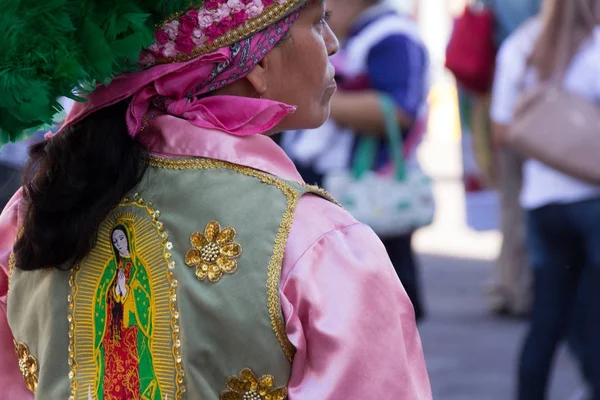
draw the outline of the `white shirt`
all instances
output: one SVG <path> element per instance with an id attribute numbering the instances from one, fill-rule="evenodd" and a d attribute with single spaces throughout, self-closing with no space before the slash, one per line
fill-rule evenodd
<path id="1" fill-rule="evenodd" d="M 491 117 L 494 122 L 501 124 L 510 124 L 522 85 L 531 87 L 537 83 L 536 71 L 527 68 L 527 59 L 531 53 L 541 28 L 540 20 L 534 19 L 523 25 L 504 42 L 497 57 L 497 68 L 492 98 Z M 570 203 L 600 197 L 600 186 L 592 185 L 561 173 L 535 160 L 526 160 L 523 171 L 524 179 L 520 202 L 524 209 L 533 209 L 555 203 Z M 589 40 L 584 43 L 569 67 L 564 79 L 564 87 L 600 105 L 600 26 L 597 26 Z"/>

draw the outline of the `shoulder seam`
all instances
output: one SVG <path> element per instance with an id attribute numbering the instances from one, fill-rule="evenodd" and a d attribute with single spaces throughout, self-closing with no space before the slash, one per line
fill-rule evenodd
<path id="1" fill-rule="evenodd" d="M 306 249 L 297 259 L 293 264 L 289 271 L 287 271 L 286 275 L 281 277 L 280 281 L 280 285 L 285 284 L 291 274 L 295 269 L 297 265 L 304 257 L 308 253 L 322 240 L 327 236 L 334 232 L 343 231 L 356 226 L 365 226 L 365 224 L 360 222 L 355 222 L 350 224 L 339 227 L 337 227 L 326 232 L 321 235 L 310 244 Z"/>

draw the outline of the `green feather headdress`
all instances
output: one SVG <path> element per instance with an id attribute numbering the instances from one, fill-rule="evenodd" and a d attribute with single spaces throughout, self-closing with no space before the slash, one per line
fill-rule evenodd
<path id="1" fill-rule="evenodd" d="M 155 26 L 175 13 L 186 10 L 193 6 L 201 6 L 204 1 L 173 0 L 0 0 L 0 144 L 20 139 L 26 130 L 52 122 L 54 114 L 63 110 L 57 98 L 64 96 L 80 100 L 77 96 L 94 88 L 97 83 L 109 83 L 115 75 L 140 69 L 137 64 L 141 50 L 153 44 Z"/>

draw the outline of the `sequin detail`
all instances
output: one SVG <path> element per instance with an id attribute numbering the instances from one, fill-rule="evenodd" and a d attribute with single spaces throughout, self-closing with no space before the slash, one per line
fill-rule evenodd
<path id="1" fill-rule="evenodd" d="M 270 375 L 265 375 L 258 379 L 250 369 L 246 368 L 240 372 L 240 375 L 231 377 L 226 382 L 228 389 L 221 393 L 220 400 L 283 400 L 287 399 L 287 387 L 274 388 L 274 377 Z"/>
<path id="2" fill-rule="evenodd" d="M 298 190 L 288 183 L 269 174 L 246 167 L 218 160 L 208 159 L 169 159 L 157 157 L 150 157 L 148 163 L 151 167 L 164 169 L 179 170 L 226 169 L 255 178 L 266 184 L 274 186 L 282 192 L 287 198 L 287 205 L 276 237 L 273 255 L 269 263 L 267 282 L 268 309 L 273 330 L 288 360 L 292 362 L 296 350 L 287 337 L 279 296 L 279 284 L 285 248 L 294 219 L 294 213 L 297 207 L 300 196 Z"/>
<path id="3" fill-rule="evenodd" d="M 29 348 L 26 344 L 17 341 L 13 341 L 17 357 L 20 370 L 24 378 L 25 385 L 31 392 L 36 393 L 38 382 L 38 375 L 39 368 L 37 359 L 31 355 Z"/>
<path id="4" fill-rule="evenodd" d="M 8 278 L 9 284 L 12 277 L 14 270 L 16 266 L 16 260 L 14 252 L 11 252 L 9 259 L 9 263 Z"/>
<path id="5" fill-rule="evenodd" d="M 190 267 L 195 268 L 195 275 L 201 282 L 208 278 L 210 282 L 215 283 L 220 281 L 224 274 L 234 274 L 238 268 L 237 259 L 242 255 L 242 246 L 234 241 L 237 233 L 235 229 L 231 227 L 221 228 L 220 224 L 216 221 L 211 221 L 206 227 L 203 233 L 196 232 L 191 235 L 190 239 L 190 243 L 192 247 L 186 254 L 185 259 L 186 264 Z"/>

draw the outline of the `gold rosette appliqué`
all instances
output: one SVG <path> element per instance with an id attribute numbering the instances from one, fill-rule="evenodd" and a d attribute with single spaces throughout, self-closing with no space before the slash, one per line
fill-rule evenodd
<path id="1" fill-rule="evenodd" d="M 220 224 L 216 221 L 212 221 L 206 227 L 204 233 L 197 232 L 192 234 L 190 238 L 190 242 L 192 247 L 186 254 L 185 261 L 188 266 L 196 269 L 196 276 L 201 282 L 208 278 L 210 282 L 215 283 L 220 281 L 224 274 L 234 274 L 238 268 L 237 259 L 242 255 L 242 247 L 239 243 L 235 243 L 236 232 L 234 228 L 230 227 L 221 228 Z"/>
<path id="2" fill-rule="evenodd" d="M 221 393 L 220 400 L 283 400 L 287 399 L 287 388 L 283 387 L 279 388 L 273 388 L 274 384 L 274 377 L 270 375 L 265 375 L 258 379 L 251 370 L 247 368 L 242 370 L 239 377 L 237 376 L 230 377 L 227 381 L 227 387 L 229 388 Z"/>
<path id="3" fill-rule="evenodd" d="M 15 351 L 18 358 L 19 366 L 21 372 L 24 378 L 26 386 L 31 392 L 35 393 L 37 388 L 38 380 L 37 374 L 39 370 L 38 363 L 35 357 L 31 355 L 29 348 L 26 344 L 14 341 Z"/>

